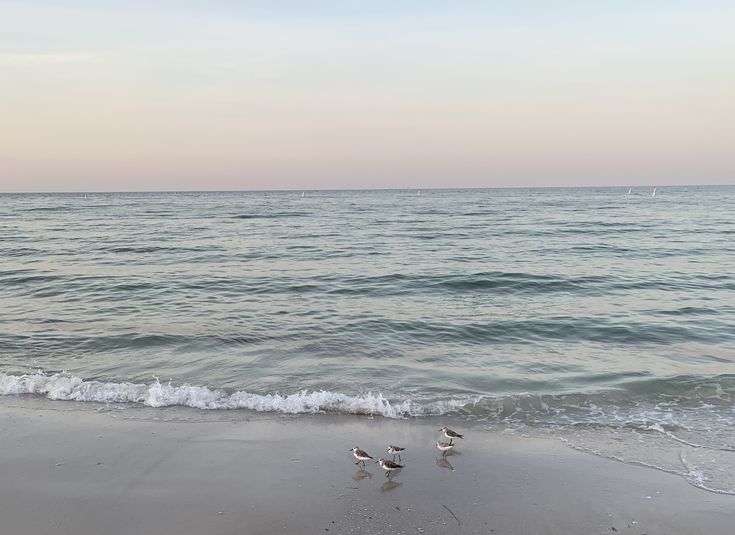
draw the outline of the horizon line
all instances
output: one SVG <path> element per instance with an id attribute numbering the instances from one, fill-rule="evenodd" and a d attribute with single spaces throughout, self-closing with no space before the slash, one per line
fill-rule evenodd
<path id="1" fill-rule="evenodd" d="M 267 193 L 292 192 L 385 191 L 435 191 L 480 190 L 511 189 L 603 189 L 626 188 L 647 188 L 716 187 L 735 187 L 735 182 L 731 183 L 713 184 L 636 184 L 594 185 L 579 185 L 571 186 L 567 185 L 541 186 L 525 186 L 447 187 L 443 186 L 427 187 L 421 187 L 343 188 L 338 187 L 330 188 L 285 188 L 263 189 L 203 189 L 121 190 L 39 190 L 11 191 L 0 190 L 0 195 L 11 194 L 70 194 L 74 193 L 87 194 L 156 193 Z"/>

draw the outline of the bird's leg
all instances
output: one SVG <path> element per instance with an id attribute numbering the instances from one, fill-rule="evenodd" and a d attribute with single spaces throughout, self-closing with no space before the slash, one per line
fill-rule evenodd
<path id="1" fill-rule="evenodd" d="M 400 453 L 399 455 L 398 453 L 398 458 L 399 462 L 402 462 L 401 457 Z"/>
<path id="2" fill-rule="evenodd" d="M 359 460 L 355 463 L 353 464 L 357 465 L 361 462 Z"/>
<path id="3" fill-rule="evenodd" d="M 449 444 L 452 445 L 453 444 L 453 440 L 451 437 L 450 440 Z"/>

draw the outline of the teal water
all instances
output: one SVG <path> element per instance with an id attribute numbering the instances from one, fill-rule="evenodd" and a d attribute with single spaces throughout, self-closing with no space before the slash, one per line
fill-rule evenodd
<path id="1" fill-rule="evenodd" d="M 660 429 L 690 443 L 726 451 L 735 444 L 735 187 L 667 187 L 652 198 L 647 188 L 598 188 L 389 191 L 274 192 L 184 193 L 0 194 L 0 392 L 85 401 L 302 412 L 328 410 L 400 417 L 443 414 L 489 424 L 519 422 L 526 425 Z"/>

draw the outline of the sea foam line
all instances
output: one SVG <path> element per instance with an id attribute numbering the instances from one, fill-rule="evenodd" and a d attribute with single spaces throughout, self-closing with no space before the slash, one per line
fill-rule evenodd
<path id="1" fill-rule="evenodd" d="M 390 418 L 399 418 L 434 415 L 441 415 L 472 402 L 465 400 L 448 400 L 421 405 L 410 400 L 392 402 L 381 393 L 375 394 L 370 392 L 355 396 L 323 390 L 319 391 L 302 390 L 289 395 L 271 394 L 263 395 L 240 391 L 229 394 L 225 391 L 186 384 L 178 386 L 156 380 L 150 384 L 103 382 L 83 379 L 65 374 L 46 374 L 42 372 L 22 375 L 13 375 L 0 372 L 0 395 L 40 395 L 52 400 L 109 403 L 135 403 L 152 407 L 183 406 L 206 410 L 229 409 L 246 409 L 264 412 L 277 412 L 291 414 L 330 412 L 356 414 L 379 415 Z"/>

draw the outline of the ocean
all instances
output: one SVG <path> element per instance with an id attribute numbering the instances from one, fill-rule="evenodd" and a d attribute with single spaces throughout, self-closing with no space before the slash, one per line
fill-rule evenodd
<path id="1" fill-rule="evenodd" d="M 530 435 L 551 435 L 582 451 L 678 473 L 693 484 L 717 492 L 735 492 L 735 187 L 661 187 L 653 198 L 649 188 L 597 188 L 342 191 L 41 194 L 0 194 L 0 404 L 24 395 L 95 404 L 132 414 L 141 407 L 185 406 L 200 410 L 202 418 L 259 411 L 293 415 L 332 412 L 401 419 L 434 417 L 474 428 Z"/>

